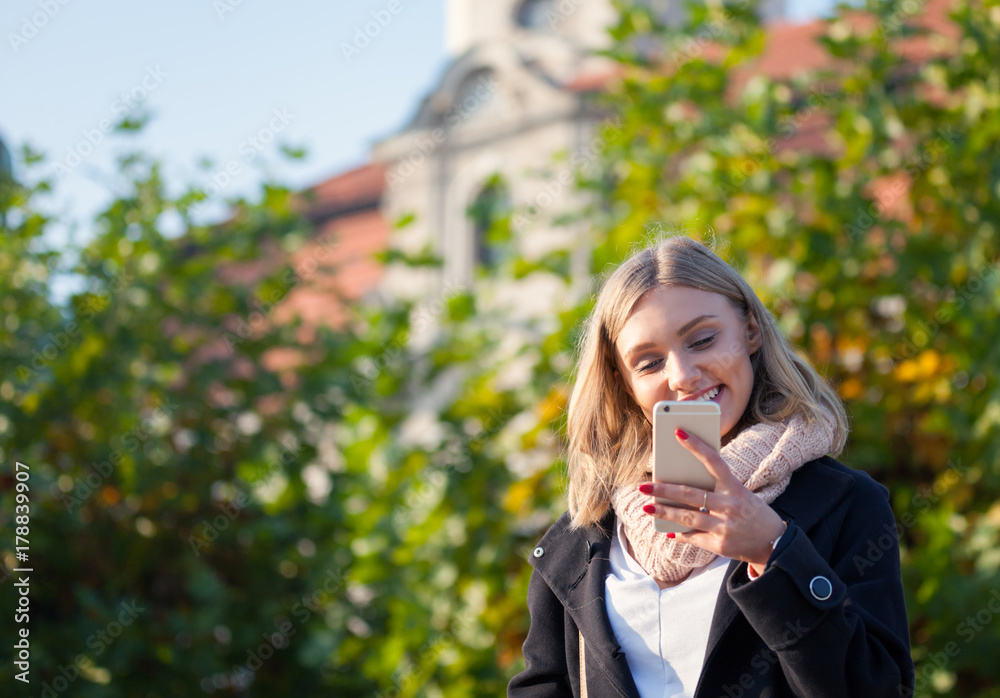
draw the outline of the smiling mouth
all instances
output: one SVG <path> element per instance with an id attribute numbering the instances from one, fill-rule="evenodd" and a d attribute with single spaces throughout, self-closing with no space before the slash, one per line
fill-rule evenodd
<path id="1" fill-rule="evenodd" d="M 724 390 L 724 386 L 721 384 L 709 389 L 697 397 L 692 399 L 691 401 L 709 401 L 718 402 L 720 396 Z"/>

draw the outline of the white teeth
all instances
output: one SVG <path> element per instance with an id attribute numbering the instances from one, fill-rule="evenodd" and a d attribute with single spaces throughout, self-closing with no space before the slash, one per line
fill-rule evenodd
<path id="1" fill-rule="evenodd" d="M 713 399 L 720 391 L 720 387 L 716 386 L 695 399 L 697 401 L 705 401 Z"/>

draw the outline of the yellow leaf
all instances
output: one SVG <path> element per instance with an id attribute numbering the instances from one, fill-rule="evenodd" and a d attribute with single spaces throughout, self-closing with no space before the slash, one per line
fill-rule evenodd
<path id="1" fill-rule="evenodd" d="M 935 350 L 927 349 L 916 357 L 902 362 L 895 368 L 895 375 L 898 380 L 906 382 L 925 380 L 934 376 L 942 366 L 941 356 Z"/>
<path id="2" fill-rule="evenodd" d="M 533 478 L 513 483 L 508 490 L 504 498 L 503 505 L 505 511 L 514 514 L 521 510 L 534 491 L 536 486 Z"/>
<path id="3" fill-rule="evenodd" d="M 919 355 L 918 360 L 924 377 L 929 377 L 936 373 L 941 363 L 939 354 L 933 350 L 926 350 Z"/>
<path id="4" fill-rule="evenodd" d="M 33 392 L 26 395 L 23 400 L 21 406 L 25 413 L 29 415 L 33 414 L 37 410 L 39 403 L 39 394 Z"/>
<path id="5" fill-rule="evenodd" d="M 910 382 L 916 380 L 919 375 L 919 364 L 916 360 L 910 359 L 902 362 L 896 366 L 894 373 L 897 380 L 904 382 Z"/>
<path id="6" fill-rule="evenodd" d="M 852 377 L 844 381 L 840 385 L 840 395 L 846 400 L 852 400 L 858 398 L 863 392 L 863 385 L 860 380 Z"/>
<path id="7" fill-rule="evenodd" d="M 566 402 L 566 393 L 565 386 L 560 385 L 552 389 L 545 398 L 541 409 L 540 422 L 547 423 L 556 419 L 564 407 Z"/>

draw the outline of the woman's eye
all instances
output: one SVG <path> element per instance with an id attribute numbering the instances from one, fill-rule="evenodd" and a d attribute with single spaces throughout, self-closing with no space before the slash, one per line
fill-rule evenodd
<path id="1" fill-rule="evenodd" d="M 643 373 L 653 369 L 660 364 L 660 360 L 658 359 L 641 365 L 637 368 L 638 372 Z"/>
<path id="2" fill-rule="evenodd" d="M 692 344 L 692 348 L 703 348 L 707 346 L 716 339 L 717 335 L 713 335 L 697 341 Z"/>

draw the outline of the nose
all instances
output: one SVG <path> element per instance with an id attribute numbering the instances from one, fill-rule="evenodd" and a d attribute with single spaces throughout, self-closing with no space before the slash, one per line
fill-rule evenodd
<path id="1" fill-rule="evenodd" d="M 702 373 L 695 360 L 689 357 L 672 353 L 667 359 L 667 378 L 668 388 L 674 395 L 674 399 L 678 398 L 678 393 L 685 395 L 691 394 L 697 387 Z"/>

